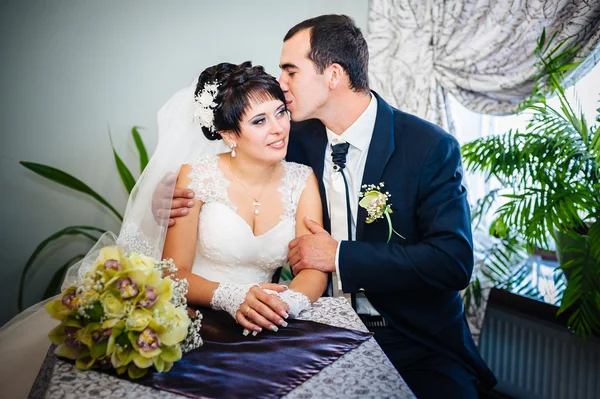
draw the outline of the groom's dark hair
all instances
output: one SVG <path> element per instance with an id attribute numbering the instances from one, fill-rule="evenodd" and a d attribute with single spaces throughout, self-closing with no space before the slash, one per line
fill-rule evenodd
<path id="1" fill-rule="evenodd" d="M 291 28 L 284 38 L 284 43 L 302 30 L 309 29 L 311 35 L 310 44 L 311 48 L 307 56 L 315 65 L 317 71 L 320 75 L 329 66 L 334 63 L 339 64 L 349 76 L 350 88 L 358 92 L 369 92 L 368 75 L 368 66 L 369 56 L 367 44 L 360 29 L 356 25 L 353 19 L 345 15 L 333 15 L 320 16 L 303 21 Z"/>

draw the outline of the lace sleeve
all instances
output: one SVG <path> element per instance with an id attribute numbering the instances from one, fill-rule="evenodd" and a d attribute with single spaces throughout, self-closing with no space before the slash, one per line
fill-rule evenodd
<path id="1" fill-rule="evenodd" d="M 187 187 L 195 192 L 195 199 L 206 203 L 218 201 L 225 202 L 224 196 L 226 191 L 227 182 L 223 180 L 222 174 L 218 168 L 218 154 L 197 159 L 189 163 L 192 171 L 189 173 L 190 183 Z"/>
<path id="2" fill-rule="evenodd" d="M 284 164 L 286 171 L 284 179 L 284 183 L 281 188 L 282 199 L 284 197 L 285 205 L 285 216 L 287 217 L 294 218 L 296 213 L 301 195 L 306 185 L 308 177 L 313 173 L 312 168 L 301 164 L 290 162 L 284 162 Z"/>

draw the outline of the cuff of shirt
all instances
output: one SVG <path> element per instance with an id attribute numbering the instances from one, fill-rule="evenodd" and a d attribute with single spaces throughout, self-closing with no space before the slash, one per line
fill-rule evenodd
<path id="1" fill-rule="evenodd" d="M 339 254 L 341 246 L 341 240 L 338 244 L 336 252 L 335 261 L 335 265 L 337 277 L 338 289 L 339 291 L 343 291 L 341 277 L 339 267 Z"/>

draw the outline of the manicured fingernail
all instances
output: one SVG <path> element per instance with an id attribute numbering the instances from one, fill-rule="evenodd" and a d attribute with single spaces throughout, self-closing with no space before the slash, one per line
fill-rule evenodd
<path id="1" fill-rule="evenodd" d="M 188 194 L 188 198 L 194 198 L 194 193 L 192 192 Z"/>
<path id="2" fill-rule="evenodd" d="M 278 332 L 278 327 L 274 325 L 273 324 L 270 328 L 272 331 L 277 332 Z"/>
<path id="3" fill-rule="evenodd" d="M 283 311 L 281 313 L 282 317 L 287 318 L 285 319 L 289 318 L 289 314 L 287 312 Z"/>
<path id="4" fill-rule="evenodd" d="M 257 336 L 258 332 L 259 331 L 253 331 L 252 334 L 253 336 Z"/>
<path id="5" fill-rule="evenodd" d="M 194 206 L 194 202 L 193 201 L 189 201 L 188 204 L 189 207 L 193 207 Z"/>
<path id="6" fill-rule="evenodd" d="M 286 322 L 287 321 L 281 320 L 279 324 L 280 326 L 284 327 L 284 328 L 288 326 L 288 323 Z"/>
<path id="7" fill-rule="evenodd" d="M 183 215 L 187 215 L 188 214 L 188 210 L 189 209 L 185 208 L 181 210 L 181 214 Z"/>
<path id="8" fill-rule="evenodd" d="M 245 328 L 243 331 L 243 335 L 246 336 L 248 336 L 250 332 L 249 331 L 249 330 Z"/>

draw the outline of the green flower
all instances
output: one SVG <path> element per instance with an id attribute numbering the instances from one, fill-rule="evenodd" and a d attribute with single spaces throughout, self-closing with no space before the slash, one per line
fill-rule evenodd
<path id="1" fill-rule="evenodd" d="M 52 318 L 63 321 L 69 317 L 75 315 L 77 307 L 76 304 L 79 304 L 79 302 L 75 300 L 76 294 L 76 287 L 69 287 L 64 291 L 59 299 L 55 300 L 49 302 L 44 306 L 46 310 Z"/>
<path id="2" fill-rule="evenodd" d="M 115 271 L 115 269 L 120 269 L 122 261 L 124 257 L 120 250 L 115 246 L 108 246 L 101 249 L 93 267 L 92 272 L 93 275 L 98 271 L 110 270 Z"/>
<path id="3" fill-rule="evenodd" d="M 116 287 L 121 293 L 121 297 L 125 300 L 130 299 L 137 296 L 140 291 L 138 286 L 135 282 L 128 278 L 121 278 L 116 282 Z"/>
<path id="4" fill-rule="evenodd" d="M 111 292 L 109 291 L 101 295 L 100 300 L 104 313 L 105 317 L 112 319 L 118 319 L 126 315 L 127 309 L 127 304 Z"/>
<path id="5" fill-rule="evenodd" d="M 145 329 L 148 325 L 152 319 L 152 314 L 148 311 L 144 309 L 134 309 L 128 316 L 125 324 L 126 328 L 130 331 L 141 331 Z"/>
<path id="6" fill-rule="evenodd" d="M 169 303 L 165 307 L 170 309 L 164 314 L 166 320 L 165 327 L 159 335 L 160 340 L 164 345 L 171 346 L 175 345 L 181 342 L 186 338 L 191 321 L 185 309 L 180 307 L 175 308 Z"/>

